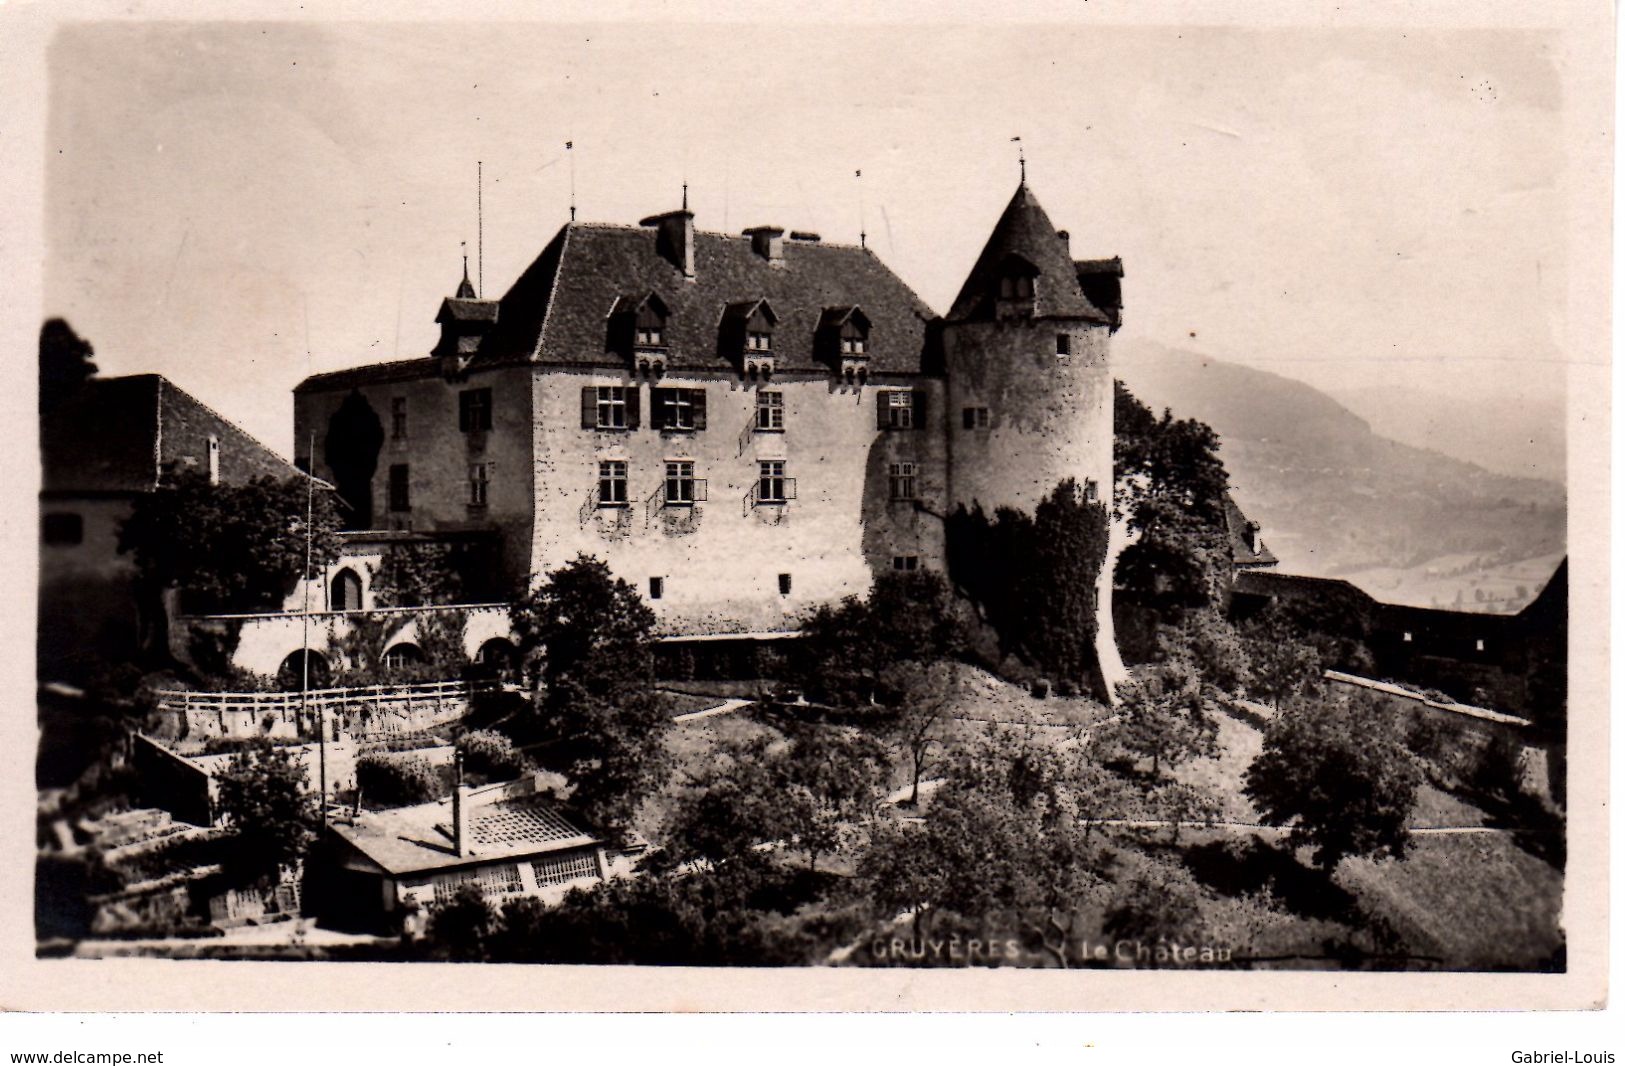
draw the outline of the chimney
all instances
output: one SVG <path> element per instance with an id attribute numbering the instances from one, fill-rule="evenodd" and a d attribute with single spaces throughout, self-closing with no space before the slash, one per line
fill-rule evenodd
<path id="1" fill-rule="evenodd" d="M 657 228 L 657 251 L 682 271 L 685 280 L 693 280 L 695 276 L 695 233 L 693 221 L 693 213 L 685 209 L 648 217 L 640 221 L 640 225 Z"/>
<path id="2" fill-rule="evenodd" d="M 452 798 L 452 833 L 455 854 L 460 857 L 465 856 L 466 828 L 466 817 L 463 778 L 463 757 L 460 751 L 454 754 L 454 774 Z"/>
<path id="3" fill-rule="evenodd" d="M 774 226 L 756 226 L 743 231 L 751 240 L 753 251 L 768 260 L 771 265 L 782 266 L 784 259 L 784 229 Z"/>
<path id="4" fill-rule="evenodd" d="M 1056 235 L 1067 250 L 1068 257 L 1070 257 L 1070 235 L 1068 230 L 1059 230 Z"/>

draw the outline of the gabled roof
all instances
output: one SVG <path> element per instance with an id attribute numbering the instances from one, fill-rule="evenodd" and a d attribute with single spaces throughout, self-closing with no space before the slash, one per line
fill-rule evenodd
<path id="1" fill-rule="evenodd" d="M 857 246 L 786 240 L 783 260 L 775 266 L 754 251 L 749 238 L 701 231 L 695 232 L 695 278 L 686 281 L 680 269 L 658 252 L 656 229 L 572 222 L 563 228 L 502 298 L 498 322 L 482 344 L 471 368 L 529 362 L 556 365 L 619 365 L 622 357 L 609 350 L 605 316 L 606 293 L 657 293 L 670 312 L 664 337 L 668 350 L 667 370 L 732 370 L 732 364 L 719 350 L 719 327 L 729 305 L 766 300 L 778 320 L 773 349 L 780 370 L 829 372 L 815 350 L 816 329 L 826 307 L 862 305 L 871 324 L 869 346 L 871 369 L 877 373 L 917 374 L 926 362 L 927 326 L 937 317 L 929 307 L 872 253 Z"/>
<path id="2" fill-rule="evenodd" d="M 495 322 L 498 318 L 499 304 L 495 301 L 449 297 L 444 299 L 435 320 L 438 324 L 447 321 L 474 322 Z"/>
<path id="3" fill-rule="evenodd" d="M 770 324 L 777 325 L 778 317 L 771 305 L 764 297 L 759 299 L 741 301 L 730 303 L 724 310 L 723 319 L 748 322 L 759 310 Z"/>
<path id="4" fill-rule="evenodd" d="M 236 425 L 160 375 L 146 374 L 91 379 L 42 419 L 40 434 L 43 472 L 42 491 L 57 493 L 129 493 L 153 491 L 165 466 L 201 469 L 208 463 L 208 439 L 219 441 L 220 477 L 229 484 L 264 475 L 285 478 L 301 474 L 297 468 Z"/>
<path id="5" fill-rule="evenodd" d="M 859 306 L 847 306 L 825 307 L 819 323 L 819 330 L 840 328 L 850 321 L 855 323 L 862 329 L 867 330 L 870 324 L 868 318 Z"/>
<path id="6" fill-rule="evenodd" d="M 1230 492 L 1226 491 L 1224 495 L 1224 515 L 1235 566 L 1240 567 L 1264 567 L 1277 565 L 1278 560 L 1257 535 L 1258 526 L 1247 518 Z"/>
<path id="7" fill-rule="evenodd" d="M 1027 185 L 1022 182 L 1008 204 L 966 280 L 947 317 L 952 321 L 994 316 L 992 303 L 1004 264 L 1011 256 L 1031 267 L 1040 276 L 1035 293 L 1034 317 L 1080 318 L 1106 324 L 1111 320 L 1083 294 L 1069 250 Z"/>

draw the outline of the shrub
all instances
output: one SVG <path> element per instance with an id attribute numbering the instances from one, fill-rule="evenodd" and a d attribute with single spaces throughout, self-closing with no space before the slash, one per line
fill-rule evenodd
<path id="1" fill-rule="evenodd" d="M 1045 678 L 1038 678 L 1033 681 L 1031 685 L 1031 695 L 1035 698 L 1040 700 L 1045 699 L 1049 696 L 1051 689 L 1051 684 L 1049 680 Z"/>
<path id="2" fill-rule="evenodd" d="M 484 776 L 491 780 L 511 780 L 528 772 L 534 765 L 526 755 L 515 748 L 510 738 L 493 730 L 478 730 L 464 735 L 456 743 L 457 752 L 462 756 L 465 769 Z"/>
<path id="3" fill-rule="evenodd" d="M 379 807 L 401 806 L 426 802 L 439 798 L 443 790 L 442 778 L 436 768 L 424 756 L 371 753 L 361 755 L 356 762 L 357 784 L 364 798 Z"/>

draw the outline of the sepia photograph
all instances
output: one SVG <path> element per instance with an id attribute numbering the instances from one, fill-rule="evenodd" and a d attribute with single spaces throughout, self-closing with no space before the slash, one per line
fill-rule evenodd
<path id="1" fill-rule="evenodd" d="M 1578 518 L 1570 497 L 1606 480 L 1608 169 L 1575 121 L 1601 115 L 1611 145 L 1611 67 L 1580 79 L 1569 26 L 1234 20 L 1197 22 L 553 20 L 63 20 L 43 36 L 40 304 L 12 308 L 38 344 L 37 566 L 15 582 L 34 603 L 33 715 L 14 714 L 33 770 L 32 937 L 35 970 L 84 982 L 133 960 L 163 960 L 183 980 L 280 961 L 279 980 L 336 980 L 322 963 L 523 964 L 561 984 L 605 967 L 734 970 L 1044 972 L 1046 980 L 1244 982 L 1259 974 L 1435 974 L 1442 995 L 1473 974 L 1570 975 L 1581 933 L 1606 926 L 1606 612 L 1571 633 L 1570 595 L 1606 596 L 1607 498 Z"/>

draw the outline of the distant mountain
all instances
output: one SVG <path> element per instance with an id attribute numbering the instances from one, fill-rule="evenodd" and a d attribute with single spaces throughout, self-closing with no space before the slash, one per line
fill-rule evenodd
<path id="1" fill-rule="evenodd" d="M 1509 476 L 1542 478 L 1560 482 L 1565 480 L 1566 411 L 1561 396 L 1535 393 L 1495 400 L 1467 400 L 1442 392 L 1374 386 L 1332 392 L 1335 399 L 1368 423 L 1376 434 L 1417 447 L 1431 449 Z"/>
<path id="2" fill-rule="evenodd" d="M 1415 571 L 1437 581 L 1441 565 L 1467 575 L 1565 551 L 1566 503 L 1564 487 L 1558 482 L 1493 473 L 1475 464 L 1377 435 L 1369 423 L 1317 389 L 1278 375 L 1145 341 L 1127 340 L 1113 353 L 1117 377 L 1149 407 L 1204 421 L 1217 431 L 1236 497 L 1288 572 L 1356 579 L 1365 571 L 1383 571 L 1391 585 L 1395 571 Z"/>

